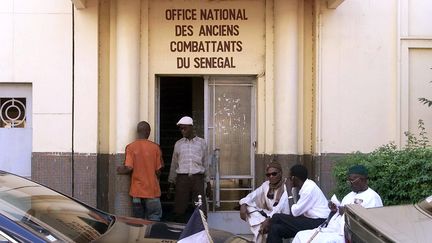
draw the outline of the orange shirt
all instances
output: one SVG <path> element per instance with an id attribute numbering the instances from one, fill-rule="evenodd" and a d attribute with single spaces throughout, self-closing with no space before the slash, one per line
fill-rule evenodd
<path id="1" fill-rule="evenodd" d="M 132 168 L 131 184 L 129 193 L 131 197 L 148 198 L 158 198 L 161 194 L 159 183 L 156 173 L 156 171 L 163 167 L 162 154 L 159 145 L 148 140 L 144 139 L 139 139 L 126 146 L 126 153 L 125 166 Z"/>

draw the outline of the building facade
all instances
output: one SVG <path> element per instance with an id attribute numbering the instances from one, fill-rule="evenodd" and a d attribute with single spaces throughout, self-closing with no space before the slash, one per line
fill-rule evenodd
<path id="1" fill-rule="evenodd" d="M 151 139 L 161 144 L 168 169 L 174 141 L 181 136 L 174 123 L 184 114 L 194 117 L 196 132 L 207 140 L 212 162 L 213 187 L 215 196 L 209 206 L 211 211 L 229 213 L 235 209 L 236 201 L 264 180 L 265 164 L 275 159 L 287 168 L 296 163 L 305 164 L 324 191 L 329 194 L 333 187 L 331 169 L 337 157 L 354 151 L 369 152 L 381 145 L 394 141 L 399 147 L 405 144 L 404 131 L 416 132 L 418 119 L 423 119 L 428 133 L 432 134 L 432 110 L 418 101 L 420 97 L 432 98 L 432 1 L 422 0 L 194 0 L 2 0 L 0 6 L 0 168 L 26 176 L 108 211 L 129 215 L 128 177 L 117 175 L 114 168 L 123 162 L 125 146 L 133 140 L 137 122 L 144 119 L 152 125 Z M 168 209 L 170 203 L 163 197 Z"/>

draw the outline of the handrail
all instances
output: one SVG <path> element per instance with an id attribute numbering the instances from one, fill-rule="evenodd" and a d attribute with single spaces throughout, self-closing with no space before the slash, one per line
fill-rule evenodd
<path id="1" fill-rule="evenodd" d="M 212 163 L 213 171 L 215 172 L 214 179 L 214 185 L 213 202 L 213 211 L 217 210 L 216 209 L 216 207 L 220 207 L 220 171 L 219 173 L 220 167 L 220 149 L 216 148 L 215 150 L 214 148 L 212 159 L 213 160 Z"/>
<path id="2" fill-rule="evenodd" d="M 216 204 L 213 205 L 220 208 L 220 176 L 219 172 L 220 166 L 220 149 L 216 148 L 214 151 L 215 160 L 216 164 L 216 181 L 215 190 L 216 188 L 214 195 L 215 193 L 216 198 L 215 199 Z"/>

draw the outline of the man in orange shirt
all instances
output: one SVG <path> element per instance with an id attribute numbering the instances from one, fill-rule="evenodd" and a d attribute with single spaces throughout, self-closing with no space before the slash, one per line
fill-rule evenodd
<path id="1" fill-rule="evenodd" d="M 137 139 L 126 146 L 126 156 L 124 165 L 118 167 L 116 171 L 120 174 L 131 174 L 130 196 L 133 198 L 133 217 L 142 218 L 156 221 L 160 221 L 162 214 L 162 209 L 160 200 L 161 192 L 159 184 L 159 179 L 160 171 L 163 166 L 162 154 L 159 145 L 148 140 L 151 131 L 150 126 L 146 121 L 140 121 L 137 126 Z"/>

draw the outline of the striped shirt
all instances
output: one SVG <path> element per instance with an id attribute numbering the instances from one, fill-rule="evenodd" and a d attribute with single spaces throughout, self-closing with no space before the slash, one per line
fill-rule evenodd
<path id="1" fill-rule="evenodd" d="M 168 182 L 175 183 L 176 178 L 177 174 L 204 174 L 205 183 L 210 181 L 209 174 L 209 166 L 207 153 L 207 148 L 205 140 L 196 136 L 190 140 L 186 138 L 183 138 L 177 141 L 174 148 L 172 159 L 170 172 Z"/>

